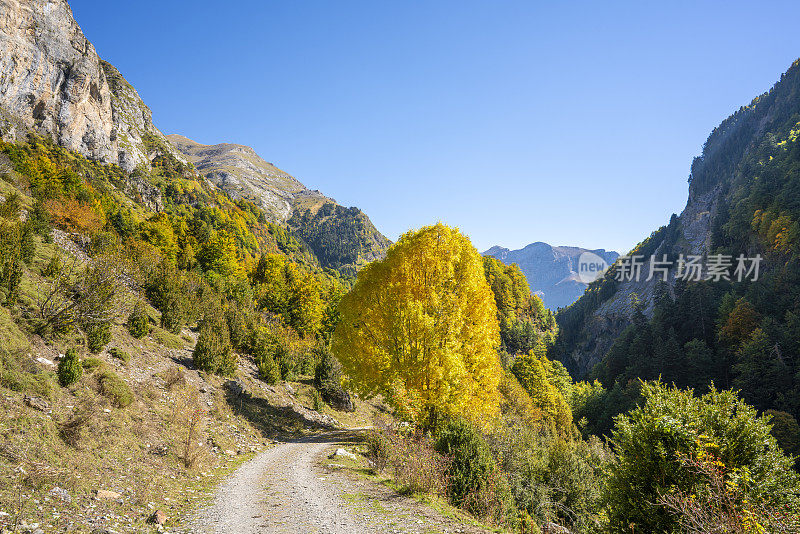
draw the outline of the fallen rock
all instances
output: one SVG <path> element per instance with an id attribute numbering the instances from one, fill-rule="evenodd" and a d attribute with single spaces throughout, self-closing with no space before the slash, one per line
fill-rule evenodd
<path id="1" fill-rule="evenodd" d="M 226 387 L 230 392 L 233 396 L 238 397 L 246 393 L 246 387 L 242 381 L 238 380 L 228 380 L 225 384 Z"/>
<path id="2" fill-rule="evenodd" d="M 59 500 L 67 504 L 71 504 L 72 499 L 68 491 L 60 487 L 56 486 L 50 490 L 49 495 L 54 498 Z"/>
<path id="3" fill-rule="evenodd" d="M 236 451 L 230 449 L 226 449 L 225 451 L 224 449 L 224 454 L 228 456 L 234 456 L 236 455 Z"/>
<path id="4" fill-rule="evenodd" d="M 121 494 L 110 490 L 99 489 L 101 490 L 97 490 L 95 498 L 98 500 L 116 500 L 122 498 Z"/>
<path id="5" fill-rule="evenodd" d="M 154 524 L 159 525 L 165 524 L 168 518 L 164 512 L 160 510 L 156 510 L 150 518 L 149 521 Z"/>
<path id="6" fill-rule="evenodd" d="M 24 404 L 32 408 L 42 411 L 47 411 L 50 407 L 48 402 L 38 397 L 32 397 L 26 395 L 23 400 Z"/>
<path id="7" fill-rule="evenodd" d="M 567 528 L 557 524 L 550 522 L 545 522 L 541 527 L 541 534 L 572 534 Z"/>
<path id="8" fill-rule="evenodd" d="M 342 448 L 338 448 L 334 453 L 328 457 L 332 459 L 336 457 L 343 457 L 351 459 L 357 459 L 356 455 Z"/>
<path id="9" fill-rule="evenodd" d="M 37 357 L 36 360 L 38 363 L 49 366 L 55 366 L 54 362 L 46 358 L 42 357 Z"/>

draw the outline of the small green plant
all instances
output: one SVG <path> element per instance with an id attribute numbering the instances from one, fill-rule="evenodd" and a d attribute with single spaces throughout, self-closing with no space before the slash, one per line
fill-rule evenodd
<path id="1" fill-rule="evenodd" d="M 105 369 L 101 369 L 97 375 L 100 391 L 106 397 L 116 406 L 120 408 L 126 407 L 132 403 L 134 398 L 132 391 L 126 382 L 111 370 Z"/>
<path id="2" fill-rule="evenodd" d="M 89 357 L 81 360 L 81 366 L 84 371 L 91 374 L 97 370 L 105 366 L 105 362 L 97 357 Z"/>
<path id="3" fill-rule="evenodd" d="M 81 378 L 83 371 L 77 353 L 74 348 L 70 348 L 66 353 L 59 363 L 57 372 L 59 382 L 62 387 L 66 387 L 76 382 Z"/>
<path id="4" fill-rule="evenodd" d="M 149 333 L 149 317 L 145 306 L 142 301 L 137 301 L 133 309 L 126 322 L 126 327 L 131 335 L 136 339 L 140 339 Z"/>
<path id="5" fill-rule="evenodd" d="M 90 352 L 94 353 L 98 353 L 111 341 L 111 335 L 110 324 L 107 322 L 102 322 L 91 326 L 87 333 L 87 345 Z"/>
<path id="6" fill-rule="evenodd" d="M 111 347 L 108 351 L 111 356 L 120 360 L 127 365 L 130 360 L 130 354 L 123 350 L 116 347 Z"/>

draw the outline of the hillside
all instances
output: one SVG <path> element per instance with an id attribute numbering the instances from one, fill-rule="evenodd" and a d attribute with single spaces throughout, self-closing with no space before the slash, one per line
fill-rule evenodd
<path id="1" fill-rule="evenodd" d="M 274 222 L 285 222 L 291 215 L 296 204 L 301 204 L 330 201 L 319 192 L 309 190 L 295 178 L 262 159 L 252 148 L 244 145 L 225 143 L 213 145 L 203 145 L 178 134 L 169 134 L 166 139 L 203 175 L 233 199 L 248 199 L 263 208 L 269 218 Z"/>
<path id="2" fill-rule="evenodd" d="M 607 387 L 624 387 L 632 378 L 655 378 L 703 389 L 712 381 L 718 386 L 740 388 L 746 400 L 762 410 L 775 409 L 799 417 L 797 370 L 800 363 L 797 329 L 800 232 L 797 225 L 800 218 L 800 146 L 797 141 L 800 124 L 800 62 L 795 62 L 768 93 L 762 94 L 721 123 L 709 136 L 701 155 L 692 162 L 687 205 L 682 213 L 641 243 L 632 254 L 666 256 L 674 262 L 682 255 L 725 255 L 731 264 L 730 279 L 710 280 L 707 266 L 700 281 L 678 279 L 676 263 L 665 280 L 616 281 L 619 263 L 603 279 L 592 284 L 582 298 L 558 315 L 560 334 L 554 353 L 577 375 L 599 377 Z M 749 258 L 761 255 L 759 279 L 734 277 L 739 255 Z M 642 267 L 647 273 L 649 260 Z"/>
<path id="3" fill-rule="evenodd" d="M 194 165 L 198 172 L 234 200 L 244 199 L 252 202 L 262 208 L 270 221 L 287 224 L 297 238 L 311 250 L 322 267 L 336 269 L 351 276 L 359 267 L 383 256 L 390 243 L 374 226 L 367 215 L 356 207 L 346 208 L 315 190 L 310 190 L 296 179 L 260 157 L 251 147 L 233 144 L 202 145 L 183 136 L 172 134 L 167 137 L 170 143 Z"/>
<path id="4" fill-rule="evenodd" d="M 506 264 L 516 263 L 525 275 L 532 291 L 540 296 L 547 307 L 553 311 L 570 305 L 582 295 L 587 286 L 576 275 L 578 257 L 585 252 L 591 252 L 603 258 L 610 266 L 620 254 L 616 252 L 599 249 L 592 250 L 575 247 L 560 246 L 555 247 L 542 242 L 534 242 L 519 250 L 511 250 L 495 245 L 481 254 L 495 258 Z"/>

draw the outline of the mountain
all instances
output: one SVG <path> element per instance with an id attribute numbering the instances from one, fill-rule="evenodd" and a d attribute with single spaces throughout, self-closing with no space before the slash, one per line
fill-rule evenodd
<path id="1" fill-rule="evenodd" d="M 357 265 L 382 256 L 389 243 L 358 208 L 343 208 L 317 191 L 311 191 L 294 178 L 260 158 L 249 146 L 226 144 L 204 146 L 182 136 L 166 137 L 153 123 L 152 114 L 133 87 L 113 65 L 101 59 L 74 19 L 66 0 L 0 0 L 0 12 L 4 18 L 0 35 L 0 131 L 5 142 L 24 142 L 31 133 L 53 139 L 58 145 L 100 163 L 117 165 L 127 174 L 118 187 L 153 211 L 161 211 L 165 205 L 161 193 L 180 190 L 163 181 L 161 169 L 169 168 L 171 174 L 187 177 L 196 170 L 233 200 L 250 200 L 263 209 L 267 220 L 285 226 L 294 213 L 303 212 L 289 228 L 298 239 L 307 241 L 308 248 L 319 257 L 326 258 L 319 265 L 354 272 Z M 331 246 L 331 236 L 348 236 L 347 244 L 355 253 L 345 253 Z M 333 205 L 332 212 L 317 216 L 319 209 L 328 204 Z M 304 229 L 304 221 L 313 226 Z"/>
<path id="2" fill-rule="evenodd" d="M 682 387 L 706 388 L 712 380 L 717 386 L 739 388 L 747 401 L 760 409 L 778 409 L 800 417 L 800 298 L 800 85 L 800 63 L 798 59 L 769 91 L 759 96 L 715 127 L 703 147 L 702 154 L 692 162 L 686 208 L 637 246 L 631 254 L 663 257 L 673 262 L 666 280 L 618 280 L 619 264 L 589 286 L 583 297 L 558 315 L 560 334 L 553 352 L 575 375 L 599 378 L 606 387 L 625 388 L 639 379 L 662 379 Z M 707 267 L 699 281 L 677 277 L 677 260 L 682 255 L 723 255 L 732 263 L 731 276 L 740 254 L 745 258 L 761 257 L 759 278 L 709 280 Z M 651 261 L 646 260 L 642 270 L 647 273 Z"/>
<path id="3" fill-rule="evenodd" d="M 313 207 L 326 202 L 336 202 L 317 191 L 309 190 L 295 178 L 261 158 L 251 147 L 237 144 L 223 143 L 212 145 L 203 145 L 181 135 L 171 134 L 166 137 L 169 141 L 200 173 L 225 192 L 234 200 L 242 198 L 251 200 L 264 209 L 274 222 L 283 222 L 288 220 L 296 206 Z"/>
<path id="4" fill-rule="evenodd" d="M 0 126 L 5 141 L 24 140 L 29 131 L 50 136 L 62 146 L 97 161 L 117 164 L 128 172 L 140 165 L 148 166 L 151 160 L 165 152 L 180 158 L 153 123 L 151 111 L 142 101 L 136 91 L 114 67 L 100 59 L 94 47 L 87 39 L 74 19 L 69 5 L 63 0 L 0 0 L 0 11 L 3 15 L 3 30 L 0 34 Z"/>
<path id="5" fill-rule="evenodd" d="M 382 257 L 391 242 L 374 227 L 367 215 L 355 207 L 346 208 L 315 190 L 310 190 L 295 178 L 263 159 L 249 146 L 227 143 L 204 145 L 180 135 L 171 134 L 166 138 L 207 179 L 233 199 L 248 199 L 259 205 L 275 223 L 287 223 L 296 236 L 304 242 L 319 260 L 322 266 L 354 273 L 358 266 Z"/>
<path id="6" fill-rule="evenodd" d="M 547 307 L 552 310 L 568 306 L 580 297 L 588 286 L 577 277 L 577 259 L 585 252 L 591 252 L 603 258 L 610 266 L 619 255 L 617 252 L 600 249 L 590 250 L 577 247 L 560 246 L 554 247 L 544 242 L 534 242 L 519 250 L 511 250 L 495 245 L 482 254 L 493 257 L 507 264 L 516 263 L 525 275 L 532 291 L 540 296 Z"/>

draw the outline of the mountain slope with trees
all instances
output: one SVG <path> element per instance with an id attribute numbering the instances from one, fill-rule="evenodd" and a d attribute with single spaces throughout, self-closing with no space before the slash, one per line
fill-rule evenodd
<path id="1" fill-rule="evenodd" d="M 706 140 L 702 155 L 693 161 L 687 208 L 637 247 L 635 254 L 665 254 L 674 261 L 682 254 L 723 254 L 732 257 L 762 255 L 759 280 L 686 281 L 677 279 L 673 268 L 667 281 L 635 282 L 614 280 L 618 265 L 589 287 L 585 296 L 558 315 L 560 334 L 553 353 L 580 376 L 597 377 L 608 391 L 604 428 L 608 429 L 612 413 L 625 410 L 637 396 L 636 388 L 630 388 L 632 378 L 656 379 L 704 391 L 712 381 L 717 387 L 740 389 L 744 399 L 759 409 L 781 411 L 780 420 L 793 429 L 800 412 L 800 384 L 796 377 L 800 367 L 798 340 L 800 248 L 800 146 L 797 141 L 800 124 L 800 62 L 795 62 L 774 87 L 721 123 Z M 784 440 L 787 450 L 796 450 L 797 435 Z M 603 411 L 602 402 L 594 408 Z"/>

